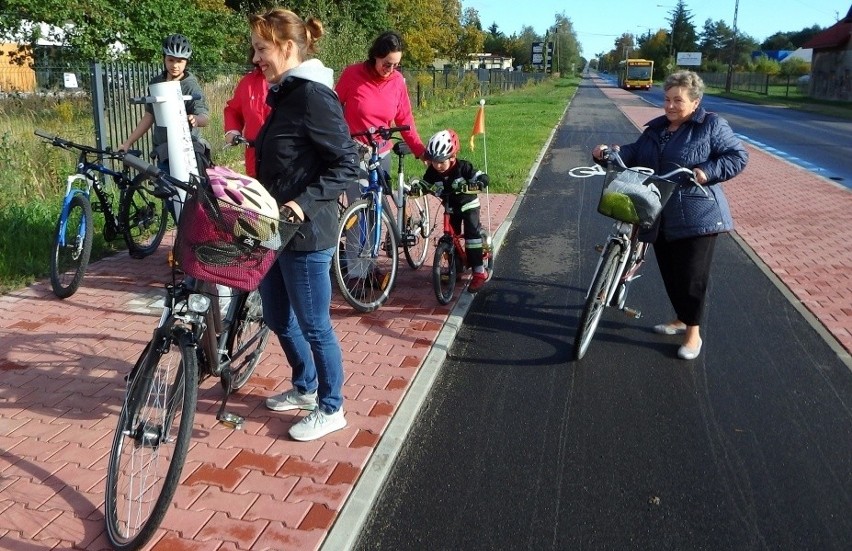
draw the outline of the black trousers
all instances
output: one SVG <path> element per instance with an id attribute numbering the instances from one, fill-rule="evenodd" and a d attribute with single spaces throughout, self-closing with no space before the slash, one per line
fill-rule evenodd
<path id="1" fill-rule="evenodd" d="M 717 234 L 713 234 L 670 241 L 666 241 L 662 233 L 654 244 L 654 249 L 660 271 L 667 293 L 678 319 L 690 326 L 700 325 L 703 312 L 711 265 Z"/>

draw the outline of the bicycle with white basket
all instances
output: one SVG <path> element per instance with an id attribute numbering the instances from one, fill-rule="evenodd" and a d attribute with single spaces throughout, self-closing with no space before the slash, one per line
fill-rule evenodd
<path id="1" fill-rule="evenodd" d="M 623 162 L 616 147 L 604 149 L 602 158 L 606 166 L 577 167 L 568 172 L 570 176 L 582 178 L 604 175 L 605 180 L 598 206 L 598 212 L 616 220 L 605 243 L 596 247 L 600 254 L 579 320 L 574 343 L 574 359 L 581 360 L 587 351 L 605 308 L 613 307 L 636 319 L 642 315 L 640 311 L 625 305 L 630 283 L 638 278 L 650 243 L 639 240 L 640 230 L 653 226 L 669 198 L 680 184 L 672 179 L 681 175 L 688 176 L 689 182 L 697 185 L 689 168 L 681 167 L 664 174 L 654 174 L 653 170 L 642 167 L 628 168 Z"/>

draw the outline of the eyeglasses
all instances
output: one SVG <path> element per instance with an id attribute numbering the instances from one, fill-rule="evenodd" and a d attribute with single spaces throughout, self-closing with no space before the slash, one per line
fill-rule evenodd
<path id="1" fill-rule="evenodd" d="M 401 63 L 398 63 L 382 62 L 382 67 L 385 69 L 394 69 L 399 67 Z"/>

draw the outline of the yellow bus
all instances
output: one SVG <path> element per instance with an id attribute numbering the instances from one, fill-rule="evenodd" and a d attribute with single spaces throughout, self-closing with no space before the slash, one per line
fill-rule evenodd
<path id="1" fill-rule="evenodd" d="M 637 59 L 628 59 L 620 61 L 618 74 L 619 82 L 619 87 L 627 90 L 634 89 L 642 89 L 649 90 L 653 83 L 653 60 Z"/>

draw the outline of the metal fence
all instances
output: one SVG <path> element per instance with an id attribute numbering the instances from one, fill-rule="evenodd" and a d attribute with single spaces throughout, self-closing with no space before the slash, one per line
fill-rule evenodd
<path id="1" fill-rule="evenodd" d="M 131 103 L 132 98 L 147 95 L 148 81 L 163 70 L 159 63 L 95 63 L 85 66 L 41 67 L 32 68 L 26 67 L 0 66 L 0 100 L 4 94 L 61 96 L 68 95 L 82 95 L 91 98 L 96 147 L 117 147 L 132 131 L 144 113 L 144 106 Z M 467 70 L 446 68 L 404 72 L 412 102 L 418 109 L 452 107 L 463 105 L 476 98 L 507 91 L 549 78 L 546 74 L 499 70 Z M 224 98 L 229 98 L 239 79 L 250 68 L 238 65 L 225 65 L 216 67 L 191 66 L 190 70 L 199 77 L 212 112 L 224 108 Z M 150 151 L 150 132 L 134 146 L 146 153 Z"/>
<path id="2" fill-rule="evenodd" d="M 807 83 L 799 83 L 796 76 L 775 76 L 762 73 L 756 73 L 734 72 L 731 78 L 731 90 L 752 92 L 765 95 L 769 94 L 770 87 L 777 86 L 785 87 L 788 95 L 794 89 L 800 93 L 807 93 Z M 726 88 L 727 73 L 699 73 L 706 86 L 717 88 Z"/>

